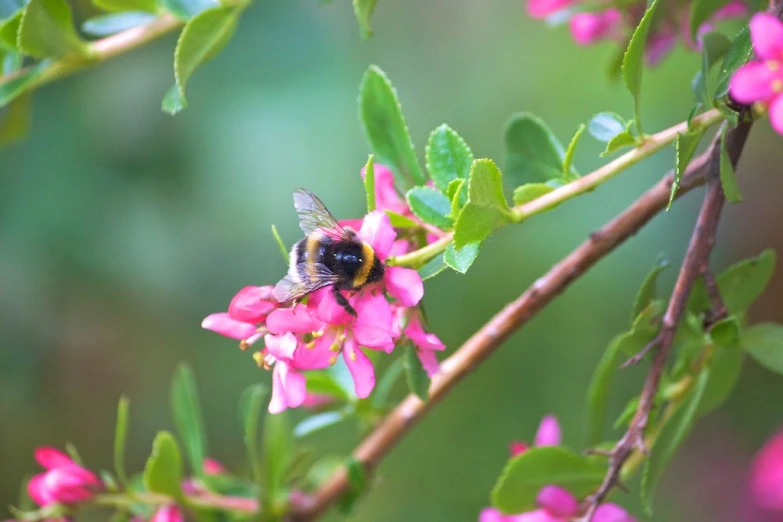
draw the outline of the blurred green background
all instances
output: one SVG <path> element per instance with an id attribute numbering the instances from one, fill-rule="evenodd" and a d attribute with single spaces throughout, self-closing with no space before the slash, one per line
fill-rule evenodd
<path id="1" fill-rule="evenodd" d="M 361 42 L 349 1 L 257 1 L 242 19 L 234 39 L 220 55 L 197 73 L 187 89 L 191 108 L 174 118 L 160 112 L 160 100 L 171 83 L 174 35 L 36 92 L 30 138 L 0 153 L 0 506 L 16 501 L 19 481 L 37 468 L 31 454 L 36 446 L 75 443 L 91 468 L 110 467 L 116 398 L 125 392 L 132 398 L 129 468 L 141 469 L 156 430 L 169 427 L 168 382 L 177 361 L 190 360 L 196 372 L 209 425 L 210 454 L 237 469 L 243 454 L 236 402 L 246 385 L 269 379 L 235 343 L 199 328 L 204 315 L 225 309 L 234 292 L 245 285 L 274 284 L 286 270 L 269 231 L 274 222 L 289 244 L 300 236 L 291 202 L 292 189 L 302 185 L 319 194 L 339 218 L 359 216 L 365 202 L 358 172 L 369 152 L 357 116 L 358 81 L 370 63 L 383 67 L 397 87 L 420 157 L 429 131 L 446 121 L 466 139 L 477 156 L 502 160 L 501 130 L 514 111 L 529 110 L 542 117 L 564 141 L 595 112 L 610 110 L 631 117 L 631 97 L 605 74 L 614 46 L 576 47 L 564 27 L 552 29 L 525 16 L 523 1 L 380 0 L 374 19 L 375 38 Z M 542 414 L 555 413 L 562 423 L 566 443 L 580 449 L 584 446 L 583 399 L 593 368 L 609 340 L 624 327 L 638 285 L 660 252 L 679 265 L 700 198 L 692 193 L 596 267 L 517 334 L 417 427 L 381 466 L 379 486 L 356 509 L 356 521 L 474 521 L 506 459 L 511 440 L 531 440 Z M 492 237 L 467 276 L 445 273 L 425 285 L 430 326 L 453 352 L 466 337 L 585 237 L 655 181 L 674 163 L 669 149 L 584 197 Z M 744 474 L 752 454 L 783 421 L 783 381 L 748 361 L 735 397 L 701 423 L 663 482 L 654 520 L 735 521 L 742 498 Z M 715 259 L 718 267 L 783 243 L 777 224 L 783 217 L 780 195 L 781 140 L 763 121 L 755 127 L 738 171 L 746 203 L 727 207 Z M 680 49 L 644 78 L 643 112 L 646 130 L 661 129 L 684 119 L 692 105 L 689 82 L 701 59 Z M 350 425 L 312 435 L 307 442 L 321 452 L 347 453 L 358 440 Z M 783 271 L 753 310 L 753 320 L 783 320 Z M 623 371 L 612 402 L 617 411 L 639 387 L 643 369 Z M 601 165 L 599 144 L 585 136 L 577 152 L 576 165 L 583 173 Z M 617 500 L 639 511 L 634 495 L 618 495 Z M 80 20 L 92 13 L 86 3 L 74 6 Z M 669 289 L 675 270 L 670 269 L 662 280 Z"/>

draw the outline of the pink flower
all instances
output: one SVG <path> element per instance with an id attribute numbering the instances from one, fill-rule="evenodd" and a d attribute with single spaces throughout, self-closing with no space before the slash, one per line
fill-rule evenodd
<path id="1" fill-rule="evenodd" d="M 561 436 L 559 424 L 555 416 L 549 415 L 543 418 L 537 431 L 534 443 L 535 446 L 555 446 L 560 444 Z"/>
<path id="2" fill-rule="evenodd" d="M 208 457 L 203 460 L 203 467 L 205 474 L 210 475 L 216 475 L 225 474 L 227 470 L 223 464 L 217 460 L 209 457 Z"/>
<path id="3" fill-rule="evenodd" d="M 755 54 L 759 60 L 751 62 L 739 68 L 732 77 L 730 83 L 730 96 L 738 102 L 748 104 L 759 102 L 769 107 L 769 114 L 771 125 L 778 133 L 783 134 L 783 99 L 780 95 L 783 90 L 783 24 L 774 16 L 764 13 L 759 13 L 752 17 L 750 23 L 750 32 Z"/>
<path id="4" fill-rule="evenodd" d="M 648 65 L 652 67 L 656 65 L 673 49 L 677 42 L 677 34 L 673 28 L 664 25 L 657 28 L 649 34 L 646 44 L 645 51 L 645 59 Z"/>
<path id="5" fill-rule="evenodd" d="M 445 346 L 436 335 L 425 332 L 422 325 L 419 313 L 414 313 L 411 317 L 404 331 L 405 336 L 408 337 L 416 348 L 417 355 L 429 377 L 431 377 L 439 370 L 439 364 L 434 352 L 445 350 Z"/>
<path id="6" fill-rule="evenodd" d="M 540 19 L 545 18 L 555 13 L 564 9 L 572 4 L 575 0 L 529 0 L 527 4 L 527 9 L 528 13 L 531 17 Z"/>
<path id="7" fill-rule="evenodd" d="M 309 409 L 317 409 L 323 406 L 330 404 L 335 401 L 332 396 L 324 394 L 314 393 L 307 392 L 302 406 Z"/>
<path id="8" fill-rule="evenodd" d="M 374 164 L 374 177 L 375 199 L 376 208 L 382 210 L 388 210 L 403 215 L 410 216 L 411 212 L 407 202 L 399 194 L 395 186 L 393 173 L 389 168 L 381 164 Z M 366 174 L 364 166 L 361 171 L 362 180 Z"/>
<path id="9" fill-rule="evenodd" d="M 184 518 L 178 506 L 174 505 L 166 505 L 159 508 L 155 513 L 150 521 L 151 522 L 183 522 Z"/>
<path id="10" fill-rule="evenodd" d="M 750 479 L 750 489 L 753 499 L 758 506 L 768 510 L 783 511 L 783 432 L 780 432 L 767 442 L 754 459 L 751 470 Z"/>
<path id="11" fill-rule="evenodd" d="M 272 294 L 273 286 L 267 286 L 257 287 L 249 286 L 242 289 L 235 295 L 230 304 L 227 313 L 215 313 L 208 316 L 202 321 L 202 327 L 215 332 L 221 335 L 243 341 L 240 345 L 244 349 L 262 337 L 263 331 L 259 332 L 258 325 L 264 322 L 268 315 L 280 306 Z"/>
<path id="12" fill-rule="evenodd" d="M 618 10 L 612 8 L 605 11 L 594 13 L 578 13 L 571 17 L 569 24 L 573 39 L 580 45 L 588 45 L 604 39 L 615 37 L 620 35 L 620 29 L 622 25 L 622 15 Z"/>
<path id="13" fill-rule="evenodd" d="M 28 492 L 33 501 L 43 507 L 54 503 L 71 504 L 80 502 L 90 499 L 102 484 L 96 475 L 79 465 L 65 454 L 53 448 L 43 447 L 35 450 L 35 460 L 48 471 L 33 476 L 28 483 Z"/>

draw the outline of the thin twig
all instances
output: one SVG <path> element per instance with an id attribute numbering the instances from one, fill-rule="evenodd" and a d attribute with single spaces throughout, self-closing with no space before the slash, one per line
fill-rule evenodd
<path id="1" fill-rule="evenodd" d="M 710 267 L 708 265 L 702 273 L 703 279 L 710 303 L 710 308 L 704 318 L 705 327 L 709 327 L 716 322 L 728 316 L 728 311 L 720 293 L 716 279 Z"/>
<path id="2" fill-rule="evenodd" d="M 683 262 L 670 300 L 662 321 L 662 327 L 653 344 L 657 349 L 641 393 L 637 410 L 626 431 L 609 453 L 609 467 L 601 487 L 589 498 L 584 521 L 590 522 L 596 509 L 618 483 L 623 466 L 634 451 L 648 452 L 644 437 L 654 401 L 679 322 L 684 312 L 696 277 L 708 269 L 709 255 L 714 245 L 718 221 L 725 200 L 719 175 L 721 146 L 719 131 L 706 153 L 708 160 L 706 170 L 709 177 L 708 188 Z M 750 128 L 751 123 L 744 123 L 727 132 L 726 144 L 732 164 L 736 165 Z"/>
<path id="3" fill-rule="evenodd" d="M 414 395 L 409 395 L 374 428 L 353 453 L 353 457 L 369 474 L 413 427 L 419 421 L 463 379 L 488 357 L 511 335 L 558 295 L 572 282 L 583 274 L 598 261 L 635 233 L 667 205 L 673 178 L 671 173 L 642 195 L 623 212 L 594 233 L 590 237 L 528 288 L 519 298 L 508 305 L 462 345 L 454 354 L 442 363 L 441 371 L 433 377 L 427 402 L 423 402 Z M 293 507 L 290 519 L 295 522 L 309 522 L 317 519 L 342 495 L 350 488 L 346 469 L 340 468 L 319 487 L 313 495 L 303 497 Z M 704 183 L 706 179 L 706 166 L 711 158 L 706 153 L 693 160 L 683 176 L 678 196 Z"/>

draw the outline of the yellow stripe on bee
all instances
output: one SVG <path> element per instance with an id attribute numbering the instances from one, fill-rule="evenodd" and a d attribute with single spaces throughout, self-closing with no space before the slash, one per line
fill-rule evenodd
<path id="1" fill-rule="evenodd" d="M 362 242 L 362 253 L 363 263 L 353 280 L 352 284 L 354 288 L 359 288 L 366 282 L 369 276 L 375 260 L 375 253 L 371 246 L 367 242 Z"/>
<path id="2" fill-rule="evenodd" d="M 320 236 L 316 231 L 307 238 L 306 249 L 306 260 L 308 280 L 313 281 L 317 275 L 315 265 L 318 261 L 316 258 L 320 245 Z"/>

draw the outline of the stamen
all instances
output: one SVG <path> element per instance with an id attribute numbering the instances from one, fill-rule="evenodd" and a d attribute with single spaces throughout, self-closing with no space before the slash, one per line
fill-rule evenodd
<path id="1" fill-rule="evenodd" d="M 307 349 L 313 349 L 315 346 L 316 342 L 314 340 L 310 342 L 303 345 Z"/>
<path id="2" fill-rule="evenodd" d="M 265 367 L 264 355 L 263 352 L 255 352 L 252 357 L 256 362 L 259 368 L 264 367 Z"/>
<path id="3" fill-rule="evenodd" d="M 329 364 L 330 366 L 335 364 L 337 360 L 337 355 L 333 355 L 329 360 Z"/>
<path id="4" fill-rule="evenodd" d="M 767 59 L 766 64 L 769 70 L 773 72 L 778 71 L 780 68 L 780 63 L 774 60 L 768 60 Z"/>
<path id="5" fill-rule="evenodd" d="M 334 343 L 329 347 L 330 351 L 335 352 L 339 352 L 340 350 L 340 345 L 336 343 Z"/>
<path id="6" fill-rule="evenodd" d="M 239 344 L 239 348 L 244 351 L 246 351 L 250 346 L 246 339 L 242 339 Z"/>
<path id="7" fill-rule="evenodd" d="M 783 91 L 783 80 L 779 79 L 776 79 L 771 82 L 771 87 L 773 91 L 774 92 L 778 93 Z"/>
<path id="8" fill-rule="evenodd" d="M 349 357 L 351 361 L 356 361 L 357 359 L 357 357 L 354 349 L 349 352 Z"/>

